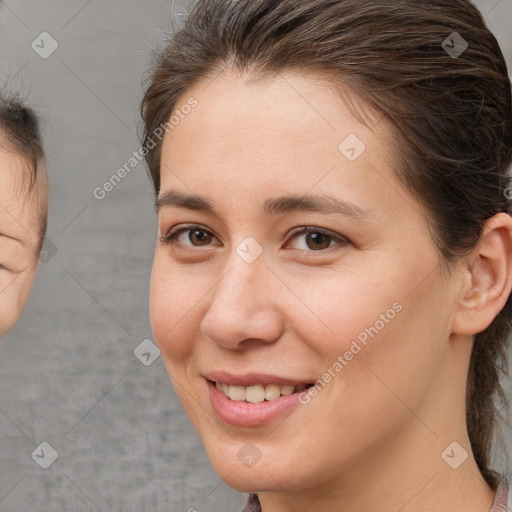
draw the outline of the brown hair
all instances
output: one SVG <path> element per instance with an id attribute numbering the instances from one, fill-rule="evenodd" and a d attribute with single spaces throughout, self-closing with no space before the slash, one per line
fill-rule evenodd
<path id="1" fill-rule="evenodd" d="M 196 82 L 228 70 L 244 72 L 248 80 L 271 76 L 286 70 L 306 70 L 330 76 L 333 84 L 345 85 L 393 127 L 397 140 L 396 173 L 426 210 L 434 241 L 445 264 L 467 253 L 479 241 L 485 221 L 497 213 L 508 210 L 506 191 L 508 184 L 507 170 L 512 160 L 512 125 L 511 86 L 502 52 L 478 10 L 467 0 L 392 0 L 200 0 L 181 29 L 170 38 L 157 58 L 141 106 L 144 128 L 143 143 L 147 150 L 146 159 L 155 190 L 159 194 L 161 141 L 153 148 L 148 143 L 157 127 L 167 122 L 179 97 Z M 466 411 L 468 432 L 475 459 L 484 478 L 496 490 L 499 475 L 490 467 L 492 445 L 499 412 L 494 400 L 497 394 L 504 401 L 500 380 L 501 372 L 507 373 L 505 349 L 512 313 L 511 297 L 486 331 L 476 334 L 467 381 Z M 459 55 L 449 52 L 450 48 L 464 50 L 463 41 L 469 46 Z"/>
<path id="2" fill-rule="evenodd" d="M 35 112 L 24 104 L 21 100 L 13 95 L 0 99 L 0 147 L 8 151 L 19 154 L 25 161 L 27 165 L 26 173 L 18 177 L 23 191 L 35 193 L 35 199 L 38 206 L 39 228 L 39 242 L 35 249 L 37 255 L 42 247 L 47 228 L 47 181 L 44 163 L 45 157 L 39 125 L 39 120 Z"/>

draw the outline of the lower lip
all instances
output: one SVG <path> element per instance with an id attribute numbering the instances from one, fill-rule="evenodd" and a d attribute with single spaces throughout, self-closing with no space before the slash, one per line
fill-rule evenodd
<path id="1" fill-rule="evenodd" d="M 215 412 L 219 419 L 228 424 L 237 426 L 250 427 L 263 426 L 284 415 L 300 403 L 298 399 L 300 393 L 295 393 L 288 395 L 284 395 L 274 400 L 261 402 L 255 404 L 243 401 L 236 401 L 232 400 L 219 390 L 216 387 L 211 381 L 207 381 L 209 392 L 210 401 Z"/>

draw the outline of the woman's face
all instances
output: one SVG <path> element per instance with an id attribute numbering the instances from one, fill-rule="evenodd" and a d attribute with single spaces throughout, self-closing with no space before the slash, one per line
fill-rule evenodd
<path id="1" fill-rule="evenodd" d="M 372 131 L 357 121 L 332 89 L 319 80 L 290 72 L 258 84 L 248 84 L 229 73 L 191 87 L 175 106 L 178 110 L 193 97 L 198 101 L 164 138 L 158 206 L 159 232 L 151 284 L 151 319 L 154 333 L 177 394 L 201 438 L 217 473 L 230 485 L 242 491 L 306 489 L 325 485 L 348 469 L 354 476 L 370 467 L 370 461 L 392 456 L 403 439 L 431 439 L 446 424 L 439 412 L 454 406 L 441 392 L 450 379 L 460 379 L 442 366 L 447 357 L 457 284 L 444 278 L 423 212 L 417 202 L 395 179 L 391 161 L 391 135 L 383 120 Z M 439 453 L 453 439 L 439 435 Z M 320 380 L 315 389 L 300 390 Z"/>

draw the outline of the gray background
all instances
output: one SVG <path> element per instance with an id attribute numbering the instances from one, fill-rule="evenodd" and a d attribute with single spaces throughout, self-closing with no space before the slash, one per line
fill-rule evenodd
<path id="1" fill-rule="evenodd" d="M 7 0 L 0 11 L 0 58 L 3 82 L 23 88 L 31 104 L 42 114 L 51 185 L 51 201 L 46 262 L 42 263 L 30 301 L 21 322 L 0 343 L 0 508 L 1 512 L 52 511 L 188 511 L 192 506 L 199 511 L 240 511 L 246 498 L 223 484 L 215 475 L 197 437 L 175 397 L 161 359 L 146 367 L 132 353 L 144 339 L 152 338 L 148 314 L 148 288 L 156 226 L 152 203 L 152 190 L 141 163 L 102 201 L 95 199 L 92 191 L 112 176 L 139 147 L 136 130 L 142 78 L 154 48 L 186 10 L 185 3 L 157 0 L 143 2 L 104 0 Z M 512 1 L 485 0 L 477 3 L 499 40 L 512 69 Z M 45 440 L 58 452 L 58 459 L 47 469 L 39 468 L 30 455 Z M 45 30 L 58 42 L 58 49 L 44 60 L 30 46 Z M 504 431 L 510 449 L 511 430 L 507 426 Z M 509 399 L 511 385 L 506 383 Z"/>

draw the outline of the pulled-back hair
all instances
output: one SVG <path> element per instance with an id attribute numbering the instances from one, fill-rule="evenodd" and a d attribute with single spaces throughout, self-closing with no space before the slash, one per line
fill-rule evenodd
<path id="1" fill-rule="evenodd" d="M 236 71 L 248 81 L 270 77 L 288 70 L 315 72 L 331 78 L 334 87 L 346 88 L 368 108 L 389 123 L 395 136 L 394 167 L 396 174 L 425 209 L 434 242 L 444 263 L 448 263 L 469 252 L 479 242 L 485 221 L 499 212 L 509 212 L 507 193 L 509 182 L 507 171 L 512 161 L 512 94 L 506 63 L 496 39 L 488 29 L 480 12 L 468 0 L 274 0 L 200 0 L 184 24 L 168 41 L 157 57 L 141 106 L 144 127 L 143 144 L 147 151 L 146 159 L 156 194 L 160 191 L 160 164 L 162 141 L 148 145 L 156 129 L 167 122 L 180 96 L 195 83 L 226 71 Z M 512 315 L 511 297 L 488 328 L 475 336 L 467 380 L 466 403 L 467 428 L 474 457 L 484 478 L 496 490 L 499 474 L 491 468 L 491 453 L 499 415 L 497 397 L 505 402 L 499 376 L 507 371 L 505 351 Z M 354 115 L 365 123 L 354 107 Z"/>

